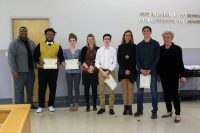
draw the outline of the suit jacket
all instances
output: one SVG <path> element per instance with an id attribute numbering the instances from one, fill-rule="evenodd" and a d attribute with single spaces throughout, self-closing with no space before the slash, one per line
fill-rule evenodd
<path id="1" fill-rule="evenodd" d="M 22 72 L 29 72 L 28 61 L 28 56 L 26 47 L 22 41 L 18 38 L 16 39 L 10 43 L 8 50 L 8 60 L 12 73 L 13 71 Z M 32 40 L 28 39 L 29 46 L 32 54 L 32 58 L 36 47 L 36 46 L 34 42 Z M 36 68 L 36 64 L 33 59 L 33 63 L 35 69 Z"/>

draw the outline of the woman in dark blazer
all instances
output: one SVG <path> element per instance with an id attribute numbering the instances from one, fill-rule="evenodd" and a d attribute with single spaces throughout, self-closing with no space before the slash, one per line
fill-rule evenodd
<path id="1" fill-rule="evenodd" d="M 127 115 L 127 113 L 130 115 L 132 115 L 132 107 L 134 92 L 134 83 L 136 72 L 136 46 L 134 43 L 133 39 L 133 35 L 131 31 L 129 30 L 128 30 L 124 32 L 122 39 L 122 41 L 118 48 L 117 56 L 117 60 L 119 65 L 118 78 L 121 83 L 122 89 L 122 93 L 124 105 L 124 108 L 123 115 Z"/>
<path id="2" fill-rule="evenodd" d="M 159 81 L 161 81 L 162 86 L 163 90 L 166 107 L 168 112 L 161 116 L 164 118 L 171 117 L 172 115 L 172 105 L 171 103 L 172 101 L 175 109 L 175 118 L 174 122 L 177 123 L 181 121 L 180 112 L 180 107 L 179 88 L 179 79 L 180 77 L 182 82 L 186 82 L 187 80 L 185 77 L 185 71 L 183 63 L 182 55 L 182 51 L 181 47 L 178 46 L 173 43 L 172 41 L 174 37 L 174 33 L 170 31 L 167 31 L 162 34 L 162 35 L 164 43 L 165 44 L 160 47 L 160 59 L 158 67 Z"/>
<path id="3" fill-rule="evenodd" d="M 93 34 L 88 34 L 87 39 L 87 46 L 84 46 L 81 51 L 81 55 L 82 71 L 82 83 L 84 86 L 84 92 L 86 103 L 86 111 L 89 112 L 90 110 L 89 98 L 90 96 L 89 91 L 90 93 L 90 85 L 92 89 L 93 103 L 93 110 L 96 111 L 97 109 L 96 105 L 97 95 L 98 76 L 98 70 L 95 66 L 94 64 L 95 64 L 96 53 L 99 47 L 96 46 L 95 38 Z"/>

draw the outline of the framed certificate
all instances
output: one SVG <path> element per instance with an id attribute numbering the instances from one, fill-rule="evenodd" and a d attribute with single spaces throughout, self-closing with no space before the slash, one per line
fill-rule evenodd
<path id="1" fill-rule="evenodd" d="M 78 59 L 69 59 L 65 60 L 66 65 L 65 68 L 67 70 L 75 69 L 79 69 Z"/>
<path id="2" fill-rule="evenodd" d="M 151 75 L 144 76 L 143 74 L 140 74 L 140 88 L 145 88 L 150 89 L 151 79 Z"/>
<path id="3" fill-rule="evenodd" d="M 43 69 L 57 69 L 57 58 L 44 58 L 43 62 L 44 61 Z"/>

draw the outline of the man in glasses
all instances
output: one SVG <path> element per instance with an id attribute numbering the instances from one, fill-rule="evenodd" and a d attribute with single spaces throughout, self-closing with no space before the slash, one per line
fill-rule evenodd
<path id="1" fill-rule="evenodd" d="M 36 47 L 35 43 L 29 38 L 28 37 L 28 29 L 25 27 L 20 27 L 19 30 L 19 34 L 18 38 L 11 42 L 8 49 L 8 60 L 11 70 L 14 81 L 15 91 L 14 90 L 15 98 L 15 103 L 18 104 L 23 104 L 25 103 L 24 98 L 24 88 L 26 88 L 27 96 L 27 103 L 32 105 L 31 107 L 32 109 L 36 109 L 36 108 L 33 104 L 33 97 L 34 79 L 34 68 L 36 68 L 36 65 L 33 59 L 33 55 Z"/>

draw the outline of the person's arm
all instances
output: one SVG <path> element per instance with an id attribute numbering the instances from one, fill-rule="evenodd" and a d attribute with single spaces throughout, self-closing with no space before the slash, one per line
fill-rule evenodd
<path id="1" fill-rule="evenodd" d="M 13 43 L 10 43 L 8 50 L 8 62 L 10 66 L 12 72 L 16 72 L 17 71 L 16 60 L 15 60 L 17 52 L 16 47 L 17 45 Z"/>
<path id="2" fill-rule="evenodd" d="M 113 60 L 111 66 L 110 65 L 109 69 L 111 72 L 114 71 L 115 67 L 116 69 L 117 63 L 117 54 L 116 49 L 114 49 L 113 54 Z"/>
<path id="3" fill-rule="evenodd" d="M 119 45 L 117 52 L 117 61 L 119 65 L 119 67 L 122 71 L 124 74 L 125 70 L 124 65 L 122 59 L 122 50 L 124 50 L 120 48 L 120 47 Z"/>
<path id="4" fill-rule="evenodd" d="M 185 77 L 185 70 L 182 56 L 182 51 L 180 47 L 178 49 L 177 55 L 178 54 L 179 63 L 178 63 L 180 71 L 180 77 Z"/>
<path id="5" fill-rule="evenodd" d="M 63 51 L 61 46 L 59 46 L 59 50 L 57 55 L 58 59 L 59 64 L 60 63 L 64 61 Z"/>
<path id="6" fill-rule="evenodd" d="M 84 46 L 81 51 L 81 58 L 80 59 L 82 65 L 85 61 L 86 48 Z"/>
<path id="7" fill-rule="evenodd" d="M 39 43 L 36 47 L 33 58 L 34 58 L 35 62 L 37 62 L 39 65 L 41 53 L 40 52 L 40 45 Z"/>
<path id="8" fill-rule="evenodd" d="M 136 47 L 136 63 L 138 71 L 140 71 L 142 69 L 141 66 L 140 57 L 141 59 L 140 55 L 141 57 L 140 52 L 140 50 L 138 44 Z"/>
<path id="9" fill-rule="evenodd" d="M 99 69 L 101 67 L 100 60 L 100 54 L 98 49 L 97 51 L 95 61 L 95 66 Z"/>
<path id="10" fill-rule="evenodd" d="M 160 54 L 160 47 L 159 42 L 156 46 L 154 54 L 154 60 L 150 67 L 150 71 L 155 70 L 156 70 L 157 67 L 159 62 Z"/>

